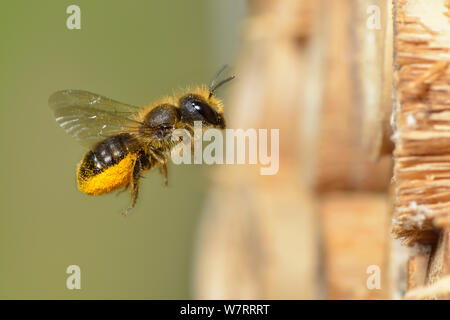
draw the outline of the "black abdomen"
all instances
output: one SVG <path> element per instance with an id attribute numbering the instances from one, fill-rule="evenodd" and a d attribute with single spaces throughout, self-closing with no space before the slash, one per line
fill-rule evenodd
<path id="1" fill-rule="evenodd" d="M 95 145 L 90 151 L 86 153 L 82 161 L 84 165 L 80 167 L 80 174 L 83 176 L 92 176 L 97 174 L 109 167 L 118 163 L 130 152 L 136 149 L 136 140 L 130 134 L 125 133 L 109 137 Z"/>

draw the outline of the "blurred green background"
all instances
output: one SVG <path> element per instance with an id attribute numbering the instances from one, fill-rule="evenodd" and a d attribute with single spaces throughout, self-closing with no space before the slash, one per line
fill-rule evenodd
<path id="1" fill-rule="evenodd" d="M 76 190 L 75 169 L 85 149 L 58 127 L 47 104 L 48 95 L 60 89 L 84 89 L 135 105 L 144 105 L 175 90 L 193 84 L 208 83 L 223 63 L 232 63 L 240 37 L 240 27 L 246 10 L 244 0 L 114 1 L 7 1 L 0 3 L 0 121 L 1 139 L 0 298 L 67 299 L 109 298 L 140 299 L 177 299 L 190 298 L 190 280 L 196 228 L 208 185 L 208 172 L 215 168 L 204 166 L 169 166 L 169 188 L 163 188 L 163 180 L 158 172 L 152 172 L 143 181 L 140 201 L 129 217 L 122 217 L 121 212 L 129 203 L 129 194 L 89 197 Z M 81 266 L 81 290 L 67 290 L 66 285 L 66 267 L 73 264 Z M 81 30 L 67 30 L 66 25 L 66 9 L 71 3 L 81 7 Z"/>

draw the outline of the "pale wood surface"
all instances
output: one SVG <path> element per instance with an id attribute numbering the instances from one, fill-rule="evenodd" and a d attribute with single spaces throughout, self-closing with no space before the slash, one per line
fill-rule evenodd
<path id="1" fill-rule="evenodd" d="M 430 256 L 429 254 L 421 254 L 410 257 L 407 263 L 407 289 L 408 291 L 424 285 L 426 284 L 427 273 Z"/>
<path id="2" fill-rule="evenodd" d="M 448 285 L 448 241 L 443 230 L 449 226 L 450 178 L 447 172 L 450 167 L 450 82 L 449 66 L 450 4 L 447 0 L 414 1 L 394 0 L 394 10 L 388 1 L 344 0 L 324 1 L 251 1 L 251 15 L 244 25 L 244 36 L 236 68 L 239 83 L 228 100 L 233 109 L 227 112 L 229 126 L 236 128 L 280 128 L 280 172 L 274 177 L 261 177 L 256 166 L 231 166 L 218 168 L 199 231 L 194 272 L 195 298 L 293 298 L 374 299 L 395 297 L 417 299 L 446 297 Z M 379 265 L 382 272 L 382 290 L 367 290 L 368 265 Z M 381 30 L 368 30 L 366 24 L 367 14 L 365 7 L 376 4 L 381 10 Z M 402 239 L 407 246 L 418 242 L 419 251 L 396 247 L 388 240 L 391 228 L 394 236 Z M 392 139 L 395 143 L 394 194 L 390 202 L 389 186 L 392 175 Z M 434 248 L 429 258 L 423 249 L 428 246 Z M 392 103 L 395 111 L 392 120 L 394 131 L 390 130 Z M 395 210 L 392 226 L 391 210 Z"/>
<path id="3" fill-rule="evenodd" d="M 450 290 L 449 263 L 450 247 L 448 243 L 448 229 L 450 225 L 450 181 L 448 171 L 450 167 L 450 118 L 447 114 L 450 110 L 450 2 L 446 0 L 412 1 L 397 0 L 394 3 L 394 90 L 394 114 L 393 118 L 395 147 L 394 154 L 395 165 L 394 169 L 395 189 L 393 229 L 393 235 L 403 240 L 405 244 L 420 247 L 432 247 L 429 263 L 425 265 L 426 258 L 422 256 L 413 256 L 408 263 L 408 290 L 404 298 L 411 299 L 448 299 Z"/>
<path id="4" fill-rule="evenodd" d="M 327 298 L 332 299 L 385 299 L 389 298 L 388 277 L 388 258 L 389 236 L 388 230 L 389 220 L 387 214 L 380 214 L 388 211 L 388 200 L 385 195 L 380 194 L 351 192 L 330 193 L 323 197 L 321 203 L 321 220 L 323 225 L 325 264 L 325 274 L 327 293 Z M 373 273 L 366 273 L 369 266 L 379 267 L 381 279 L 381 289 L 369 289 L 366 284 L 368 277 Z"/>
<path id="5" fill-rule="evenodd" d="M 280 169 L 276 176 L 260 176 L 258 166 L 229 166 L 218 168 L 199 231 L 194 270 L 194 297 L 206 299 L 222 298 L 227 299 L 313 299 L 319 297 L 318 236 L 313 196 L 304 185 L 301 171 L 300 150 L 301 140 L 299 123 L 302 111 L 301 90 L 305 77 L 305 62 L 303 58 L 309 34 L 316 19 L 315 2 L 307 1 L 252 1 L 252 14 L 246 22 L 243 42 L 236 69 L 237 83 L 228 102 L 232 108 L 227 111 L 229 128 L 280 128 Z"/>
<path id="6" fill-rule="evenodd" d="M 450 224 L 449 214 L 450 202 L 450 181 L 448 171 L 450 164 L 450 118 L 446 116 L 450 109 L 450 70 L 448 66 L 450 62 L 450 26 L 448 1 L 443 0 L 421 1 L 413 1 L 397 0 L 396 4 L 395 19 L 395 57 L 395 126 L 394 139 L 396 143 L 394 155 L 395 159 L 394 177 L 396 181 L 396 188 L 394 234 L 405 239 L 407 243 L 436 241 L 433 233 L 434 227 L 442 227 Z"/>

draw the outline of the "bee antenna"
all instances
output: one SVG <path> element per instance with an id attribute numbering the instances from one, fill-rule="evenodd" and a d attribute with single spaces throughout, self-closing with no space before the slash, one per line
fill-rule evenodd
<path id="1" fill-rule="evenodd" d="M 224 84 L 234 79 L 235 77 L 234 75 L 227 78 L 223 80 L 216 84 L 217 79 L 218 79 L 225 69 L 226 70 L 228 67 L 228 65 L 224 65 L 218 72 L 212 81 L 209 87 L 209 98 L 214 95 L 216 90 Z"/>

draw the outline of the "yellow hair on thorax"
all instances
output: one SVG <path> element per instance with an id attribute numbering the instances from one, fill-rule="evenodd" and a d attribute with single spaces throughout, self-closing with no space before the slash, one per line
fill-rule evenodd
<path id="1" fill-rule="evenodd" d="M 223 114 L 223 102 L 215 96 L 213 94 L 210 98 L 210 91 L 208 87 L 204 85 L 199 86 L 195 86 L 180 90 L 172 96 L 167 96 L 160 99 L 144 107 L 134 116 L 134 120 L 142 122 L 147 114 L 153 109 L 158 106 L 165 104 L 173 105 L 179 108 L 180 106 L 180 99 L 184 96 L 191 94 L 199 96 L 206 102 L 219 114 Z"/>
<path id="2" fill-rule="evenodd" d="M 179 105 L 179 101 L 182 97 L 186 95 L 191 94 L 197 95 L 203 98 L 217 113 L 222 114 L 223 112 L 223 102 L 214 95 L 213 94 L 210 98 L 210 88 L 204 85 L 200 85 L 200 86 L 189 87 L 181 92 L 178 93 L 174 95 L 174 96 L 178 106 Z"/>
<path id="3" fill-rule="evenodd" d="M 142 121 L 149 112 L 156 107 L 165 104 L 176 105 L 174 100 L 173 97 L 167 96 L 164 97 L 148 105 L 143 107 L 134 117 L 134 119 L 138 121 Z"/>

